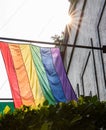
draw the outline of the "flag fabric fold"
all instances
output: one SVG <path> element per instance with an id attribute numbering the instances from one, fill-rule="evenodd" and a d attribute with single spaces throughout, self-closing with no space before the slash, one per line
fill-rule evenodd
<path id="1" fill-rule="evenodd" d="M 16 108 L 20 107 L 22 105 L 30 106 L 31 105 L 37 105 L 41 104 L 46 100 L 51 104 L 55 104 L 59 102 L 67 102 L 71 100 L 77 100 L 77 99 L 76 95 L 66 74 L 66 73 L 61 57 L 59 48 L 55 48 L 39 47 L 34 45 L 28 44 L 23 44 L 0 42 L 0 48 L 5 65 L 6 70 L 8 77 L 11 89 L 11 91 L 14 102 Z"/>

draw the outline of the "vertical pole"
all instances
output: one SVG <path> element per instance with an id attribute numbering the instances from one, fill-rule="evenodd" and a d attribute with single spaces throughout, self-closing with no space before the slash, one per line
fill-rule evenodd
<path id="1" fill-rule="evenodd" d="M 95 57 L 94 50 L 92 48 L 92 53 L 94 66 L 95 78 L 96 82 L 97 90 L 98 99 L 100 100 L 99 87 L 98 83 L 97 70 L 96 66 Z M 93 48 L 93 41 L 91 37 L 91 45 Z"/>
<path id="2" fill-rule="evenodd" d="M 78 98 L 80 95 L 79 84 L 77 82 L 77 88 Z"/>
<path id="3" fill-rule="evenodd" d="M 89 95 L 92 97 L 92 91 L 90 91 Z"/>
<path id="4" fill-rule="evenodd" d="M 82 82 L 82 88 L 84 97 L 85 95 L 84 82 L 83 78 L 85 73 L 86 68 L 90 57 L 91 52 L 89 51 L 85 65 L 83 70 L 81 78 Z"/>

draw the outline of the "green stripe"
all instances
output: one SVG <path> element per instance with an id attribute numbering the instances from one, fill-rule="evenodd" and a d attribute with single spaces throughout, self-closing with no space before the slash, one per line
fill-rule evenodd
<path id="1" fill-rule="evenodd" d="M 42 60 L 40 52 L 40 48 L 32 45 L 30 45 L 32 54 L 35 67 L 35 69 L 36 69 L 39 81 L 42 88 L 43 93 L 46 99 L 47 101 L 48 99 L 49 104 L 55 104 L 56 102 L 52 94 L 49 84 L 46 73 L 44 67 L 42 63 Z"/>

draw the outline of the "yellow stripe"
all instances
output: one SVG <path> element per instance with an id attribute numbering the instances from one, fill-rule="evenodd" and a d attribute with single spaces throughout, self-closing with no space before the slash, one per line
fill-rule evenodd
<path id="1" fill-rule="evenodd" d="M 35 104 L 38 105 L 43 103 L 45 99 L 42 92 L 39 82 L 38 77 L 36 71 L 36 69 L 34 65 L 30 49 L 30 46 L 28 45 L 20 45 L 21 52 L 23 59 L 25 65 L 29 80 L 33 95 L 34 96 Z"/>

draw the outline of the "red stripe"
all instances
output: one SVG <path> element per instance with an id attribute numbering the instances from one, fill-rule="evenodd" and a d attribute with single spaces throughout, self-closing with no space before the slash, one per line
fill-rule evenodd
<path id="1" fill-rule="evenodd" d="M 21 100 L 19 88 L 17 79 L 15 71 L 13 62 L 9 47 L 8 48 L 8 44 L 3 42 L 0 42 L 0 46 L 2 54 L 4 60 L 7 73 L 8 76 L 11 89 L 13 98 L 14 99 L 14 103 L 16 108 L 20 107 L 22 104 L 22 100 Z"/>

